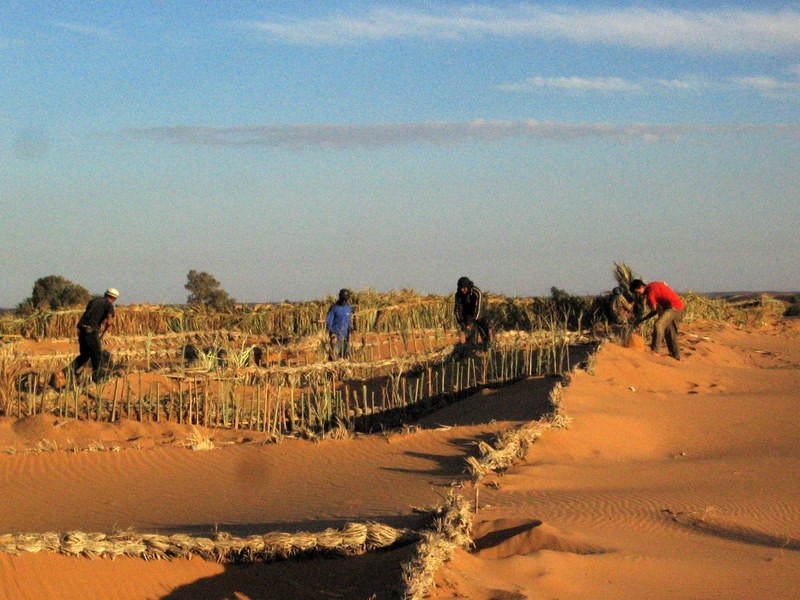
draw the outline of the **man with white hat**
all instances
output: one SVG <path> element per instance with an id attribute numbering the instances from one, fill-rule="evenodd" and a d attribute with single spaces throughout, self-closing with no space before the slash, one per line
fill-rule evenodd
<path id="1" fill-rule="evenodd" d="M 102 297 L 98 297 L 90 300 L 78 324 L 78 339 L 80 354 L 71 365 L 75 376 L 84 364 L 91 360 L 93 372 L 92 377 L 95 382 L 100 380 L 105 376 L 102 360 L 101 337 L 112 328 L 114 317 L 114 303 L 120 294 L 116 288 L 108 288 Z"/>

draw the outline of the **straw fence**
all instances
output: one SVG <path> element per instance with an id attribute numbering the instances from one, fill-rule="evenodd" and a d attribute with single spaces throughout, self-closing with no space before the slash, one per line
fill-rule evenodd
<path id="1" fill-rule="evenodd" d="M 249 306 L 240 304 L 233 312 L 218 312 L 205 309 L 171 305 L 163 306 L 120 306 L 116 312 L 115 332 L 120 335 L 155 335 L 204 331 L 226 331 L 268 336 L 280 341 L 318 334 L 333 299 L 320 301 Z M 416 296 L 412 292 L 379 294 L 368 290 L 354 294 L 354 323 L 357 331 L 385 333 L 421 329 L 451 328 L 453 321 L 453 300 L 451 296 Z M 487 298 L 487 316 L 499 329 L 528 330 L 551 328 L 553 321 L 563 321 L 566 314 L 573 323 L 586 323 L 591 311 L 591 299 L 572 297 L 568 301 L 548 298 L 510 298 L 495 296 Z M 71 310 L 39 311 L 26 315 L 4 314 L 0 320 L 0 335 L 19 335 L 36 339 L 47 338 L 70 338 L 74 336 L 77 322 L 83 311 L 77 307 Z"/>
<path id="2" fill-rule="evenodd" d="M 110 343 L 116 363 L 114 375 L 98 386 L 82 378 L 69 387 L 52 387 L 51 382 L 72 358 L 63 355 L 27 356 L 12 343 L 0 346 L 0 415 L 21 417 L 50 412 L 62 417 L 112 421 L 122 418 L 250 429 L 278 437 L 300 433 L 322 435 L 392 426 L 485 386 L 500 385 L 528 376 L 567 371 L 570 344 L 585 340 L 573 323 L 602 323 L 597 303 L 574 297 L 513 299 L 493 296 L 488 309 L 497 331 L 496 342 L 490 351 L 476 355 L 457 351 L 452 323 L 452 298 L 443 296 L 417 296 L 412 293 L 378 294 L 369 291 L 358 294 L 357 328 L 351 361 L 327 361 L 320 324 L 329 301 L 251 307 L 232 313 L 211 313 L 176 307 L 126 307 L 118 310 L 118 327 Z M 773 307 L 767 300 L 737 305 L 688 293 L 685 319 L 708 318 L 737 322 L 760 318 Z M 43 332 L 51 336 L 72 334 L 79 311 L 62 311 L 19 318 L 2 317 L 3 328 Z M 207 345 L 202 363 L 185 364 L 182 353 L 187 344 Z M 256 349 L 270 359 L 253 365 Z M 387 343 L 392 357 L 377 361 L 385 352 Z"/>
<path id="3" fill-rule="evenodd" d="M 402 566 L 402 597 L 408 600 L 422 600 L 432 587 L 435 572 L 450 559 L 455 548 L 469 548 L 472 544 L 471 507 L 462 497 L 452 494 L 443 503 L 430 512 L 428 525 L 419 531 L 400 529 L 374 522 L 346 524 L 343 528 L 328 528 L 319 532 L 270 532 L 241 538 L 222 532 L 209 538 L 182 534 L 165 535 L 155 534 L 141 534 L 130 531 L 111 533 L 86 533 L 81 531 L 7 534 L 0 535 L 0 553 L 16 554 L 47 552 L 95 559 L 127 557 L 155 560 L 198 557 L 213 562 L 242 564 L 321 556 L 354 556 L 377 550 L 417 542 L 413 558 Z"/>
<path id="4" fill-rule="evenodd" d="M 198 557 L 215 562 L 236 563 L 267 562 L 316 555 L 355 555 L 398 544 L 409 543 L 419 538 L 419 534 L 411 530 L 400 529 L 374 522 L 362 523 L 348 523 L 342 529 L 329 528 L 319 532 L 271 532 L 242 538 L 219 532 L 212 537 L 201 537 L 184 534 L 163 535 L 155 534 L 139 534 L 127 531 L 108 534 L 73 531 L 62 533 L 0 534 L 0 552 L 13 554 L 45 552 L 92 558 L 136 557 L 151 560 Z"/>
<path id="5" fill-rule="evenodd" d="M 145 371 L 120 369 L 113 376 L 95 385 L 84 376 L 57 390 L 48 384 L 65 365 L 65 358 L 49 358 L 50 362 L 36 365 L 38 372 L 25 365 L 26 358 L 11 346 L 0 348 L 0 367 L 6 366 L 0 375 L 0 415 L 19 417 L 52 412 L 60 417 L 112 422 L 122 418 L 144 421 L 173 422 L 219 428 L 251 429 L 278 438 L 287 435 L 325 435 L 397 426 L 426 412 L 488 386 L 502 385 L 530 376 L 557 373 L 569 368 L 569 346 L 587 339 L 574 332 L 532 334 L 507 332 L 486 352 L 475 353 L 450 345 L 438 350 L 369 362 L 341 360 L 291 366 L 276 364 L 263 367 L 205 367 L 168 369 L 155 381 L 145 378 Z"/>
<path id="6" fill-rule="evenodd" d="M 234 311 L 225 313 L 177 305 L 148 306 L 142 305 L 117 307 L 116 334 L 128 336 L 140 336 L 213 331 L 273 337 L 276 342 L 316 335 L 320 330 L 333 297 L 321 301 L 255 305 L 239 305 Z M 453 323 L 452 296 L 419 296 L 408 290 L 384 293 L 364 290 L 354 294 L 355 324 L 357 331 L 385 333 L 422 329 L 449 329 Z M 587 328 L 608 317 L 607 296 L 587 297 L 571 296 L 518 298 L 490 295 L 486 304 L 487 316 L 498 329 L 530 331 L 551 329 L 555 323 L 567 323 L 572 330 Z M 753 325 L 766 315 L 781 312 L 782 304 L 766 296 L 738 301 L 713 298 L 686 291 L 682 296 L 687 304 L 685 319 L 706 318 Z M 0 314 L 0 337 L 20 336 L 34 338 L 72 338 L 83 308 L 70 310 L 38 311 L 28 315 Z"/>

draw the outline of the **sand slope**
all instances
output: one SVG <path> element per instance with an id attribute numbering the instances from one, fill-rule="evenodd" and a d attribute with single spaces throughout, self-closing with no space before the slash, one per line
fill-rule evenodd
<path id="1" fill-rule="evenodd" d="M 476 516 L 475 552 L 460 552 L 438 575 L 434 598 L 796 598 L 800 583 L 800 444 L 796 443 L 800 419 L 800 339 L 797 326 L 746 332 L 727 326 L 699 323 L 685 329 L 685 358 L 681 363 L 637 349 L 604 344 L 591 374 L 577 372 L 564 397 L 562 409 L 572 419 L 567 430 L 547 430 L 525 460 L 501 476 L 490 476 L 480 491 L 482 509 Z M 351 521 L 375 520 L 398 526 L 416 526 L 421 518 L 412 509 L 436 504 L 454 481 L 465 479 L 464 458 L 475 452 L 475 441 L 539 416 L 553 381 L 535 378 L 507 388 L 485 391 L 424 419 L 419 432 L 316 443 L 294 440 L 268 446 L 239 434 L 215 432 L 216 450 L 194 452 L 183 447 L 188 428 L 123 422 L 115 425 L 63 422 L 44 416 L 0 423 L 0 477 L 4 502 L 0 503 L 0 533 L 80 530 L 108 532 L 121 529 L 207 535 L 216 528 L 239 535 L 271 531 L 319 530 Z M 215 564 L 198 559 L 148 562 L 138 559 L 94 560 L 47 554 L 0 555 L 0 598 L 393 598 L 398 586 L 400 563 L 410 557 L 410 546 L 348 559 L 322 558 L 245 566 Z M 98 452 L 65 452 L 63 447 L 92 447 Z M 475 494 L 468 483 L 458 490 L 470 499 Z M 59 451 L 30 453 L 36 447 Z"/>
<path id="2" fill-rule="evenodd" d="M 441 575 L 437 598 L 797 598 L 800 591 L 800 469 L 800 341 L 796 330 L 747 333 L 732 329 L 695 325 L 684 339 L 689 349 L 683 362 L 606 344 L 598 355 L 594 376 L 579 372 L 568 389 L 563 408 L 572 419 L 568 430 L 552 430 L 532 449 L 527 461 L 494 481 L 501 487 L 482 493 L 489 505 L 476 517 L 477 551 L 471 555 L 462 552 Z"/>

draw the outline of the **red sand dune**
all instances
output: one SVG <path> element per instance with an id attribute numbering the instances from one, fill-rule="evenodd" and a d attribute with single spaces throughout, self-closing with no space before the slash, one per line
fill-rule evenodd
<path id="1" fill-rule="evenodd" d="M 565 394 L 561 411 L 571 418 L 568 429 L 547 429 L 525 459 L 502 475 L 489 475 L 480 488 L 481 509 L 475 516 L 475 550 L 459 552 L 438 574 L 432 598 L 508 599 L 541 598 L 797 598 L 800 581 L 800 446 L 797 442 L 800 405 L 800 327 L 788 323 L 749 332 L 718 324 L 694 323 L 681 334 L 686 356 L 680 363 L 638 347 L 602 346 L 592 374 L 576 372 Z M 217 528 L 239 535 L 277 531 L 318 530 L 352 521 L 376 520 L 400 527 L 419 524 L 414 508 L 435 505 L 455 481 L 466 480 L 464 457 L 475 454 L 475 441 L 534 418 L 547 396 L 552 381 L 532 379 L 507 388 L 486 391 L 425 418 L 418 432 L 315 443 L 290 439 L 274 446 L 244 432 L 213 432 L 217 449 L 194 452 L 183 446 L 191 431 L 185 427 L 125 422 L 109 425 L 59 420 L 50 416 L 0 422 L 0 479 L 3 483 L 0 533 L 82 530 L 208 534 Z M 0 599 L 267 598 L 394 598 L 400 582 L 400 564 L 411 556 L 412 546 L 350 558 L 319 558 L 250 565 L 217 564 L 201 560 L 88 559 L 41 553 L 0 556 Z M 65 452 L 65 448 L 95 448 L 97 452 Z M 457 491 L 473 499 L 471 483 Z"/>

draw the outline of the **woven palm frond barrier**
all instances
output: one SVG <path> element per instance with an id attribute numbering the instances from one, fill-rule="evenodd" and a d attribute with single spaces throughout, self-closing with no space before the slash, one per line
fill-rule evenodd
<path id="1" fill-rule="evenodd" d="M 0 535 L 0 552 L 13 554 L 45 552 L 92 558 L 137 557 L 147 560 L 198 557 L 215 562 L 242 563 L 277 560 L 317 554 L 355 555 L 419 539 L 420 534 L 409 529 L 400 529 L 374 522 L 350 523 L 339 529 L 329 528 L 319 532 L 273 532 L 245 537 L 237 537 L 221 532 L 211 537 L 198 537 L 180 533 L 171 535 L 143 534 L 127 531 L 108 534 L 73 531 L 61 533 L 29 533 Z"/>
<path id="2" fill-rule="evenodd" d="M 426 597 L 433 586 L 435 574 L 442 565 L 450 560 L 456 548 L 467 549 L 473 545 L 472 536 L 472 506 L 462 497 L 451 492 L 443 506 L 438 509 L 431 528 L 422 532 L 413 558 L 402 566 L 402 578 L 403 584 L 402 597 L 406 600 L 420 600 Z"/>

